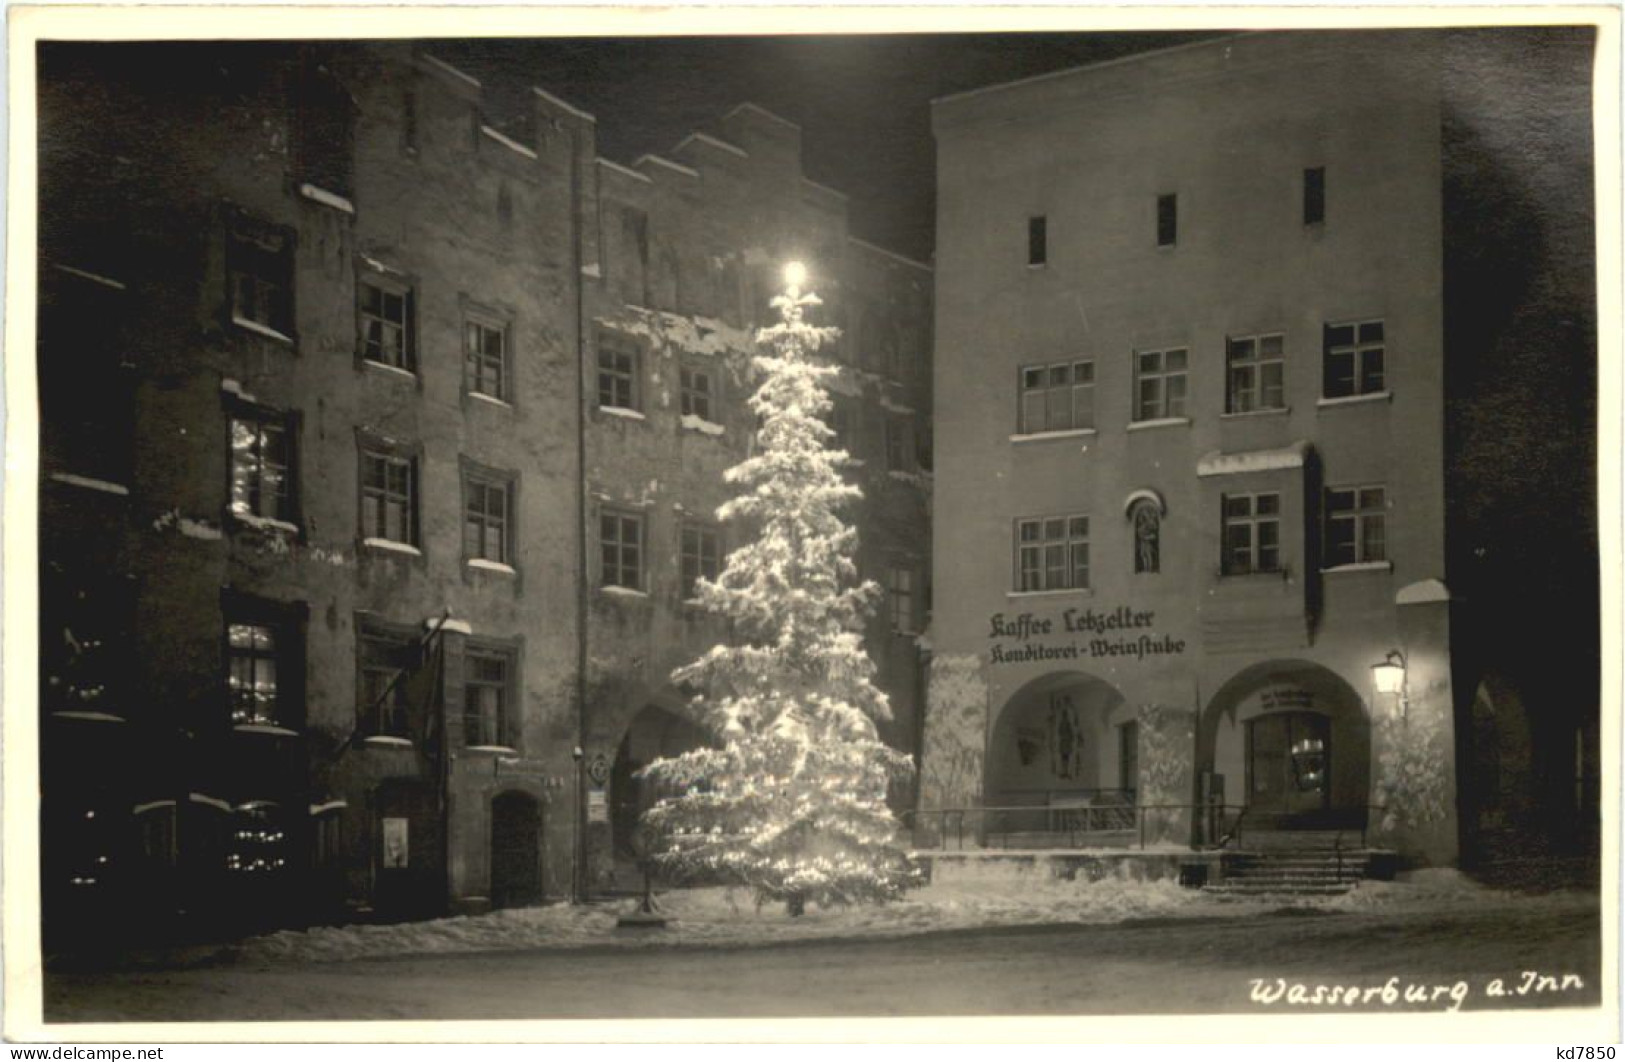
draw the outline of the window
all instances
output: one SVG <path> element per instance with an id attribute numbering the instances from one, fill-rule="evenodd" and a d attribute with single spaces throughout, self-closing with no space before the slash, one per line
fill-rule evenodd
<path id="1" fill-rule="evenodd" d="M 835 434 L 830 444 L 833 449 L 844 451 L 853 456 L 856 455 L 857 438 L 855 429 L 856 413 L 851 399 L 843 395 L 830 395 L 832 404 L 829 416 L 829 426 Z"/>
<path id="2" fill-rule="evenodd" d="M 681 366 L 680 371 L 680 410 L 683 415 L 696 417 L 709 422 L 712 418 L 712 378 L 709 370 Z"/>
<path id="3" fill-rule="evenodd" d="M 685 600 L 691 600 L 697 597 L 697 582 L 701 577 L 713 581 L 719 576 L 721 554 L 719 533 L 715 528 L 699 524 L 687 523 L 681 528 L 681 569 L 682 595 Z"/>
<path id="4" fill-rule="evenodd" d="M 464 480 L 464 557 L 505 565 L 512 564 L 512 480 L 482 472 L 466 472 Z"/>
<path id="5" fill-rule="evenodd" d="M 411 317 L 412 301 L 410 290 L 400 285 L 375 278 L 364 278 L 358 282 L 358 342 L 361 355 L 364 360 L 410 372 L 415 371 L 415 339 Z"/>
<path id="6" fill-rule="evenodd" d="M 1092 429 L 1094 425 L 1094 366 L 1090 359 L 1049 365 L 1023 367 L 1020 379 L 1020 433 L 1029 434 L 1080 429 Z"/>
<path id="7" fill-rule="evenodd" d="M 1033 216 L 1028 219 L 1028 266 L 1041 266 L 1047 263 L 1047 218 L 1043 216 Z"/>
<path id="8" fill-rule="evenodd" d="M 1386 561 L 1386 492 L 1382 485 L 1328 488 L 1327 493 L 1326 563 L 1329 567 Z"/>
<path id="9" fill-rule="evenodd" d="M 469 392 L 502 401 L 508 401 L 507 370 L 507 330 L 505 326 L 491 319 L 471 318 L 465 321 L 465 382 Z"/>
<path id="10" fill-rule="evenodd" d="M 1325 167 L 1316 167 L 1303 169 L 1303 224 L 1314 225 L 1323 223 L 1325 219 Z"/>
<path id="11" fill-rule="evenodd" d="M 398 453 L 367 449 L 362 453 L 361 534 L 365 539 L 385 541 L 416 546 L 418 534 L 417 501 L 417 465 L 415 459 Z"/>
<path id="12" fill-rule="evenodd" d="M 60 265 L 39 275 L 38 361 L 42 458 L 49 471 L 62 471 L 118 485 L 131 484 L 136 416 L 133 359 L 123 335 L 129 294 L 123 282 Z"/>
<path id="13" fill-rule="evenodd" d="M 606 336 L 600 338 L 598 353 L 599 407 L 637 410 L 638 349 L 635 345 L 618 337 Z"/>
<path id="14" fill-rule="evenodd" d="M 891 630 L 897 633 L 914 633 L 917 627 L 915 616 L 914 573 L 912 569 L 898 566 L 890 566 L 886 574 L 886 586 Z"/>
<path id="15" fill-rule="evenodd" d="M 242 520 L 270 520 L 293 526 L 297 525 L 295 478 L 295 422 L 289 414 L 271 411 L 243 403 L 234 403 L 229 413 L 230 451 L 230 514 Z"/>
<path id="16" fill-rule="evenodd" d="M 1223 497 L 1223 547 L 1222 570 L 1225 575 L 1236 575 L 1280 571 L 1280 498 L 1278 493 L 1230 494 Z"/>
<path id="17" fill-rule="evenodd" d="M 1085 516 L 1073 515 L 1018 520 L 1017 525 L 1017 589 L 1022 592 L 1089 588 L 1089 519 Z"/>
<path id="18" fill-rule="evenodd" d="M 363 734 L 406 738 L 410 736 L 408 717 L 408 684 L 401 676 L 408 655 L 416 644 L 415 640 L 403 635 L 393 635 L 379 627 L 357 622 L 357 726 Z"/>
<path id="19" fill-rule="evenodd" d="M 291 233 L 239 217 L 234 220 L 228 239 L 226 261 L 230 291 L 230 308 L 233 322 L 251 330 L 271 333 L 273 337 L 287 339 L 293 335 L 293 238 Z"/>
<path id="20" fill-rule="evenodd" d="M 1177 227 L 1178 217 L 1177 194 L 1162 194 L 1157 197 L 1157 209 L 1156 230 L 1158 246 L 1173 246 L 1177 240 Z"/>
<path id="21" fill-rule="evenodd" d="M 1187 353 L 1186 349 L 1172 349 L 1164 351 L 1137 352 L 1135 356 L 1136 386 L 1135 421 L 1141 421 L 1178 418 L 1185 416 Z"/>
<path id="22" fill-rule="evenodd" d="M 227 626 L 228 671 L 227 676 L 230 717 L 232 725 L 281 725 L 284 720 L 278 693 L 278 629 L 270 624 L 229 622 Z"/>
<path id="23" fill-rule="evenodd" d="M 1138 789 L 1138 721 L 1128 721 L 1119 726 L 1119 752 L 1118 756 L 1119 778 L 1119 790 L 1132 799 Z"/>
<path id="24" fill-rule="evenodd" d="M 1366 321 L 1327 325 L 1324 331 L 1324 398 L 1337 398 L 1384 392 L 1385 386 L 1385 336 L 1383 320 Z"/>
<path id="25" fill-rule="evenodd" d="M 605 511 L 600 518 L 602 585 L 638 590 L 642 588 L 643 519 L 640 515 Z"/>
<path id="26" fill-rule="evenodd" d="M 353 144 L 353 105 L 349 93 L 327 69 L 312 59 L 307 60 L 300 88 L 295 158 L 303 181 L 338 196 L 347 197 L 352 194 Z"/>
<path id="27" fill-rule="evenodd" d="M 1226 395 L 1226 413 L 1237 413 L 1284 409 L 1284 338 L 1280 333 L 1254 336 L 1230 337 L 1226 343 L 1227 388 Z"/>
<path id="28" fill-rule="evenodd" d="M 482 746 L 513 748 L 517 746 L 517 729 L 511 715 L 511 656 L 504 651 L 468 646 L 464 656 L 464 745 L 472 747 Z"/>
<path id="29" fill-rule="evenodd" d="M 905 414 L 889 414 L 885 421 L 885 444 L 888 471 L 912 471 L 914 467 L 914 435 L 912 418 Z"/>
<path id="30" fill-rule="evenodd" d="M 1138 574 L 1153 574 L 1160 572 L 1160 531 L 1161 509 L 1157 503 L 1148 499 L 1140 499 L 1133 504 L 1129 512 L 1135 539 L 1134 572 Z"/>

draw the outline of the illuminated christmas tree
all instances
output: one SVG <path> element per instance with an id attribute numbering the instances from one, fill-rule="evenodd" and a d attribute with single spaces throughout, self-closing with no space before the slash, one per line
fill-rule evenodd
<path id="1" fill-rule="evenodd" d="M 772 301 L 782 320 L 756 334 L 761 353 L 752 362 L 762 381 L 749 404 L 759 421 L 755 454 L 725 474 L 739 492 L 717 513 L 720 519 L 755 530 L 755 539 L 734 550 L 716 581 L 701 580 L 697 597 L 707 609 L 730 620 L 735 637 L 673 674 L 674 681 L 704 691 L 696 700 L 719 745 L 653 763 L 646 772 L 673 795 L 656 803 L 644 820 L 660 840 L 653 862 L 668 880 L 722 881 L 752 888 L 759 904 L 781 900 L 796 915 L 807 905 L 891 900 L 918 879 L 897 843 L 898 826 L 885 801 L 889 781 L 913 770 L 912 760 L 881 743 L 875 723 L 890 716 L 886 698 L 872 683 L 874 666 L 864 649 L 861 628 L 878 592 L 873 583 L 858 584 L 855 532 L 836 511 L 862 494 L 839 474 L 847 454 L 826 447 L 834 433 L 823 421 L 832 406 L 823 383 L 840 370 L 816 355 L 839 331 L 806 323 L 805 312 L 821 303 L 815 294 L 801 290 L 805 272 L 795 263 L 785 271 L 789 289 Z"/>

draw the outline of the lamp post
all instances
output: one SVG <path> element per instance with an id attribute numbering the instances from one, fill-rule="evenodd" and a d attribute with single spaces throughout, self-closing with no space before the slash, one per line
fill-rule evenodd
<path id="1" fill-rule="evenodd" d="M 585 815 L 584 750 L 579 745 L 572 749 L 572 757 L 574 762 L 575 788 L 574 813 L 572 817 L 572 859 L 573 865 L 571 901 L 574 905 L 586 903 L 586 883 L 587 871 L 586 864 L 584 819 Z"/>
<path id="2" fill-rule="evenodd" d="M 1404 654 L 1398 650 L 1389 650 L 1384 660 L 1371 666 L 1374 689 L 1381 694 L 1396 695 L 1396 709 L 1402 721 L 1406 718 L 1408 711 L 1408 701 L 1406 687 L 1406 664 Z"/>

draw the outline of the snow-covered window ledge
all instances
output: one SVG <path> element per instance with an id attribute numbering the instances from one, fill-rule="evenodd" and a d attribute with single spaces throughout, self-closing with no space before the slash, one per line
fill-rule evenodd
<path id="1" fill-rule="evenodd" d="M 381 734 L 379 735 L 369 735 L 363 739 L 363 745 L 376 748 L 413 748 L 413 742 L 407 738 L 398 736 Z"/>
<path id="2" fill-rule="evenodd" d="M 1363 394 L 1335 397 L 1324 397 L 1317 400 L 1317 407 L 1322 409 L 1356 405 L 1391 402 L 1393 392 L 1386 390 Z"/>
<path id="3" fill-rule="evenodd" d="M 517 570 L 508 564 L 483 558 L 474 557 L 467 559 L 466 563 L 468 568 L 475 570 L 510 576 L 517 576 Z"/>
<path id="4" fill-rule="evenodd" d="M 1048 590 L 1018 591 L 1014 590 L 1007 592 L 1006 597 L 1012 599 L 1043 598 L 1067 596 L 1092 596 L 1094 592 L 1092 588 L 1067 588 Z"/>
<path id="5" fill-rule="evenodd" d="M 629 587 L 614 585 L 603 585 L 598 588 L 600 593 L 613 597 L 648 600 L 649 594 L 645 591 Z"/>
<path id="6" fill-rule="evenodd" d="M 396 366 L 387 364 L 368 358 L 363 358 L 362 363 L 368 370 L 378 372 L 387 376 L 405 379 L 417 383 L 418 377 L 415 372 Z"/>
<path id="7" fill-rule="evenodd" d="M 1174 427 L 1188 427 L 1192 421 L 1187 417 L 1172 417 L 1145 420 L 1128 423 L 1126 430 L 1130 432 L 1146 431 Z"/>
<path id="8" fill-rule="evenodd" d="M 52 481 L 89 490 L 120 496 L 128 496 L 130 492 L 126 486 L 108 481 L 69 473 L 52 473 L 49 477 Z"/>
<path id="9" fill-rule="evenodd" d="M 1232 412 L 1227 412 L 1220 415 L 1220 420 L 1243 420 L 1255 418 L 1284 416 L 1290 414 L 1291 408 L 1287 406 Z"/>
<path id="10" fill-rule="evenodd" d="M 1334 574 L 1383 571 L 1381 572 L 1391 572 L 1393 566 L 1392 562 L 1384 560 L 1343 564 L 1319 569 L 1322 574 Z"/>
<path id="11" fill-rule="evenodd" d="M 645 421 L 647 417 L 640 411 L 623 407 L 599 405 L 598 409 L 600 413 L 619 418 L 636 421 Z"/>
<path id="12" fill-rule="evenodd" d="M 1093 428 L 1072 429 L 1033 433 L 1017 433 L 1009 435 L 1009 441 L 1014 444 L 1020 444 L 1091 437 L 1097 435 L 1097 430 Z"/>
<path id="13" fill-rule="evenodd" d="M 472 745 L 463 747 L 465 752 L 486 754 L 500 756 L 516 757 L 520 754 L 517 749 L 506 745 Z"/>
<path id="14" fill-rule="evenodd" d="M 299 733 L 294 730 L 271 724 L 240 724 L 233 727 L 234 732 L 242 734 L 283 737 L 298 737 Z"/>
<path id="15" fill-rule="evenodd" d="M 309 200 L 353 216 L 356 212 L 353 203 L 347 198 L 309 183 L 302 183 L 299 188 L 300 195 Z"/>
<path id="16" fill-rule="evenodd" d="M 506 410 L 511 412 L 514 408 L 511 402 L 477 391 L 465 391 L 467 397 L 485 404 Z"/>
<path id="17" fill-rule="evenodd" d="M 417 557 L 421 557 L 422 553 L 420 549 L 412 545 L 387 539 L 370 537 L 363 539 L 362 543 L 364 547 L 382 552 L 399 554 Z"/>
<path id="18" fill-rule="evenodd" d="M 234 325 L 247 331 L 291 346 L 294 342 L 293 338 L 272 327 L 234 313 L 231 319 Z"/>
<path id="19" fill-rule="evenodd" d="M 300 533 L 300 528 L 297 524 L 274 518 L 260 516 L 254 513 L 233 511 L 228 513 L 230 520 L 239 527 L 269 533 L 296 536 Z"/>
<path id="20" fill-rule="evenodd" d="M 691 414 L 683 414 L 680 419 L 681 426 L 686 430 L 696 432 L 713 437 L 723 435 L 726 430 L 724 426 L 704 418 Z"/>

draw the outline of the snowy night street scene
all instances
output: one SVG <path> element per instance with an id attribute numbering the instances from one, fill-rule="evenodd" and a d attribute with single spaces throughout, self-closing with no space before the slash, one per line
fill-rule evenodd
<path id="1" fill-rule="evenodd" d="M 11 353 L 9 447 L 7 579 L 30 637 L 7 637 L 5 1034 L 9 1041 L 352 1039 L 432 1043 L 496 1021 L 506 1041 L 547 1041 L 571 1021 L 641 1040 L 640 1022 L 840 1020 L 819 1036 L 862 1041 L 865 1019 L 1080 1019 L 1013 1038 L 1088 1039 L 1089 1021 L 1128 1017 L 1256 1019 L 1251 1036 L 1291 1043 L 1294 1018 L 1388 1017 L 1437 1039 L 1595 1043 L 1617 1031 L 1618 662 L 1611 473 L 1617 324 L 1598 297 L 1599 268 L 1617 269 L 1617 211 L 1599 212 L 1597 92 L 1616 88 L 1618 12 L 1533 12 L 1522 25 L 1092 28 L 1080 13 L 966 33 L 906 21 L 879 33 L 787 13 L 795 32 L 752 32 L 727 8 L 648 12 L 566 33 L 557 13 L 428 10 L 407 29 L 373 10 L 199 38 L 156 12 L 133 40 L 45 10 L 21 21 L 22 141 L 39 185 L 24 357 Z"/>

